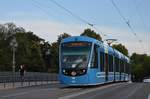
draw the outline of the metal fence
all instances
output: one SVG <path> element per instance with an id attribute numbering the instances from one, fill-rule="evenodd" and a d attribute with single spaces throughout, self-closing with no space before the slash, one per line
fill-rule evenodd
<path id="1" fill-rule="evenodd" d="M 20 72 L 11 73 L 13 72 L 0 72 L 0 88 L 4 88 L 15 87 L 32 86 L 35 85 L 48 84 L 53 82 L 57 82 L 58 80 L 58 75 L 53 73 L 48 73 L 32 72 L 26 72 L 24 76 L 22 78 L 19 73 Z"/>

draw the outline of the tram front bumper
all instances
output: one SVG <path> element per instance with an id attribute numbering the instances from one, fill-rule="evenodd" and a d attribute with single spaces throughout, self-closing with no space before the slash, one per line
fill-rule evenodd
<path id="1" fill-rule="evenodd" d="M 70 76 L 60 75 L 60 83 L 67 85 L 75 86 L 78 85 L 76 86 L 81 85 L 87 85 L 89 82 L 88 76 L 87 75 L 77 76 Z"/>

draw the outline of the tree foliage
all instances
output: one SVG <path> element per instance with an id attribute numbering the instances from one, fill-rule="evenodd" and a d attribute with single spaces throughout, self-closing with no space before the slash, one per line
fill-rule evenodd
<path id="1" fill-rule="evenodd" d="M 65 33 L 58 35 L 58 38 L 56 42 L 49 43 L 39 37 L 32 32 L 26 32 L 24 28 L 20 27 L 17 27 L 15 24 L 11 23 L 7 23 L 5 24 L 0 24 L 0 71 L 11 71 L 12 69 L 12 49 L 10 45 L 10 43 L 14 37 L 15 37 L 18 43 L 18 47 L 16 49 L 16 70 L 18 70 L 18 69 L 21 64 L 25 64 L 26 66 L 27 71 L 46 72 L 48 71 L 53 72 L 58 72 L 59 66 L 59 46 L 62 39 L 72 36 L 66 33 Z M 145 54 L 138 54 L 134 53 L 131 57 L 132 74 L 134 75 L 133 77 L 135 81 L 142 81 L 143 78 L 149 76 L 150 76 L 150 56 L 148 56 Z M 90 29 L 85 29 L 83 33 L 81 33 L 81 36 L 87 36 L 100 40 L 102 39 L 101 36 L 92 30 Z M 128 51 L 124 45 L 120 44 L 116 45 L 113 45 L 113 49 L 114 48 L 118 50 L 124 54 L 128 56 Z"/>
<path id="2" fill-rule="evenodd" d="M 0 71 L 11 71 L 12 69 L 12 52 L 11 48 L 10 43 L 15 36 L 18 46 L 16 49 L 16 70 L 18 70 L 20 65 L 23 64 L 25 64 L 27 71 L 42 72 L 49 71 L 53 72 L 57 72 L 58 70 L 59 58 L 58 60 L 59 49 L 59 45 L 62 39 L 72 36 L 66 33 L 65 33 L 58 35 L 58 37 L 57 41 L 50 44 L 49 42 L 45 42 L 45 40 L 39 37 L 32 32 L 26 32 L 24 28 L 20 27 L 17 27 L 15 24 L 11 23 L 8 23 L 4 24 L 0 24 Z"/>
<path id="3" fill-rule="evenodd" d="M 72 36 L 66 33 L 64 33 L 59 35 L 58 36 L 57 42 L 55 42 L 51 43 L 51 49 L 50 47 L 51 51 L 51 55 L 52 59 L 51 61 L 52 67 L 50 71 L 53 72 L 58 72 L 59 67 L 58 69 L 59 65 L 59 46 L 62 39 L 69 37 L 70 37 Z"/>
<path id="4" fill-rule="evenodd" d="M 149 73 L 150 69 L 150 64 L 149 66 L 150 62 L 150 56 L 148 56 L 145 54 L 139 54 L 133 53 L 131 57 L 132 74 L 134 76 L 132 77 L 134 81 L 142 81 L 144 77 L 150 77 L 150 71 Z"/>
<path id="5" fill-rule="evenodd" d="M 49 68 L 51 68 L 51 58 L 52 60 L 51 55 L 51 49 L 50 51 L 51 47 L 51 44 L 50 46 L 49 42 L 42 41 L 41 46 L 41 53 L 45 63 L 45 69 L 48 71 Z"/>
<path id="6" fill-rule="evenodd" d="M 70 37 L 72 36 L 66 33 L 64 33 L 59 35 L 58 36 L 57 43 L 60 44 L 61 40 L 68 37 Z"/>
<path id="7" fill-rule="evenodd" d="M 10 43 L 15 36 L 18 46 L 16 49 L 16 70 L 18 70 L 18 69 L 21 64 L 25 64 L 28 71 L 44 71 L 44 62 L 42 57 L 41 50 L 40 42 L 44 40 L 35 35 L 31 32 L 26 32 L 22 27 L 18 27 L 14 24 L 12 23 L 9 23 L 5 24 L 1 24 L 0 27 L 0 60 L 0 71 L 8 71 L 12 70 L 12 49 L 10 45 Z"/>
<path id="8" fill-rule="evenodd" d="M 26 67 L 28 71 L 45 71 L 44 60 L 43 62 L 42 53 L 40 41 L 41 43 L 42 39 L 35 35 L 31 32 L 27 32 L 25 33 L 17 33 L 16 36 L 18 44 L 18 47 L 16 53 L 16 58 L 18 66 L 22 64 L 24 64 L 28 67 Z"/>
<path id="9" fill-rule="evenodd" d="M 124 55 L 128 56 L 128 52 L 127 48 L 123 45 L 121 44 L 117 44 L 119 45 L 113 45 L 112 47 L 123 53 Z"/>
<path id="10" fill-rule="evenodd" d="M 87 36 L 93 38 L 94 38 L 101 41 L 102 39 L 100 35 L 93 30 L 92 30 L 88 28 L 89 29 L 85 29 L 83 33 L 82 32 L 81 36 Z"/>

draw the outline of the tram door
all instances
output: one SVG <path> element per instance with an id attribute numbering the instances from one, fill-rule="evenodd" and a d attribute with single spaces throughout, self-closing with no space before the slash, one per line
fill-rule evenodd
<path id="1" fill-rule="evenodd" d="M 105 57 L 105 63 L 104 67 L 105 65 L 104 71 L 105 69 L 105 81 L 108 81 L 108 69 L 109 71 L 108 67 L 109 69 L 108 62 L 108 54 L 106 52 Z"/>

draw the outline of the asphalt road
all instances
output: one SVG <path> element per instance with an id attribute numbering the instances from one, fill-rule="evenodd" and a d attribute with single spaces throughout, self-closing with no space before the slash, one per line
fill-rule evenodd
<path id="1" fill-rule="evenodd" d="M 0 99 L 150 99 L 150 95 L 149 97 L 150 91 L 150 83 L 113 83 L 115 84 L 110 84 L 98 86 L 90 87 L 74 87 L 76 88 L 70 87 L 64 87 L 58 84 L 46 85 L 42 86 L 38 86 L 22 88 L 8 89 L 0 90 Z"/>

